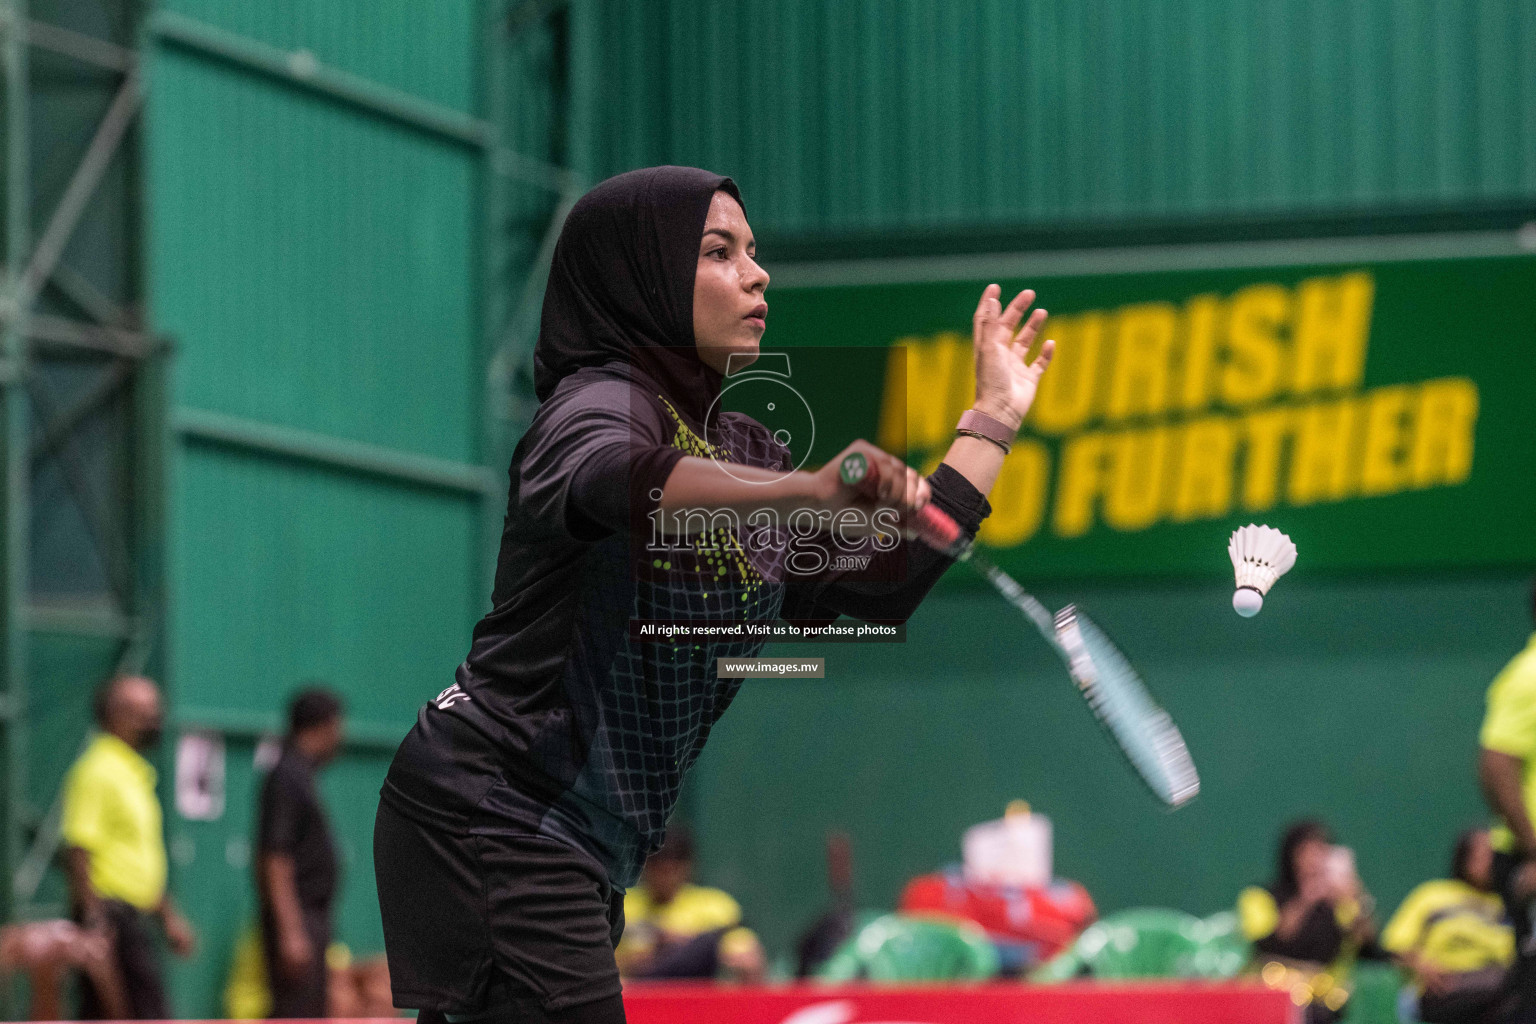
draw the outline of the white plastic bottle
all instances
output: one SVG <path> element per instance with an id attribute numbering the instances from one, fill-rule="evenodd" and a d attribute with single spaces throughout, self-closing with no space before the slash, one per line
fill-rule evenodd
<path id="1" fill-rule="evenodd" d="M 967 881 L 986 884 L 1031 887 L 1042 887 L 1051 883 L 1053 868 L 1052 826 L 1047 816 L 1032 812 L 1026 801 L 1017 800 L 1010 803 L 1002 818 L 974 826 L 966 831 L 963 838 L 964 875 Z"/>

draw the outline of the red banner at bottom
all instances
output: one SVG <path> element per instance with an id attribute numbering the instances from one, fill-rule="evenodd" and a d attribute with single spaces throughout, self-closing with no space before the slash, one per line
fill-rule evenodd
<path id="1" fill-rule="evenodd" d="M 1251 985 L 1211 983 L 1074 983 L 1055 986 L 991 985 L 968 987 L 904 986 L 795 986 L 780 988 L 739 988 L 685 985 L 627 985 L 624 998 L 629 1024 L 1298 1024 L 1301 1016 L 1286 994 Z"/>

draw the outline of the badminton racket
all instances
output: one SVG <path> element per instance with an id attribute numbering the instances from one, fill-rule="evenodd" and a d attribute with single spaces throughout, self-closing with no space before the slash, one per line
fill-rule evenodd
<path id="1" fill-rule="evenodd" d="M 1177 808 L 1197 796 L 1200 786 L 1198 774 L 1185 742 L 1170 715 L 1157 704 L 1136 669 L 1102 629 L 1072 603 L 1053 613 L 969 542 L 951 517 L 930 503 L 916 513 L 908 524 L 909 532 L 930 546 L 969 564 L 986 578 L 1001 595 L 1033 625 L 1060 656 L 1070 676 L 1097 719 L 1149 790 L 1166 805 Z M 852 452 L 840 464 L 841 481 L 870 495 L 876 492 L 879 470 L 862 453 Z"/>

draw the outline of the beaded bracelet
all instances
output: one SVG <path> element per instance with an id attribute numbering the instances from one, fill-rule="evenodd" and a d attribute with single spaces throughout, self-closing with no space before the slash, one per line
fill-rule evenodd
<path id="1" fill-rule="evenodd" d="M 1011 446 L 995 438 L 982 433 L 978 431 L 965 428 L 956 428 L 957 435 L 969 436 L 984 440 L 998 447 L 1003 451 L 1005 455 L 1011 452 Z"/>

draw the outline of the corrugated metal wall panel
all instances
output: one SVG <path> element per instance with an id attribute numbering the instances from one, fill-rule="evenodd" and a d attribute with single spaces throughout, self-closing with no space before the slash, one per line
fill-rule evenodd
<path id="1" fill-rule="evenodd" d="M 30 636 L 29 667 L 36 690 L 33 698 L 46 705 L 46 712 L 33 719 L 28 752 L 29 798 L 36 808 L 47 809 L 57 797 L 60 781 L 86 741 L 95 682 L 109 678 L 121 653 L 116 638 L 37 629 Z"/>
<path id="2" fill-rule="evenodd" d="M 285 50 L 310 50 L 321 63 L 467 113 L 474 111 L 476 95 L 475 65 L 465 58 L 476 50 L 479 29 L 476 0 L 288 0 L 231 3 L 227 0 L 161 0 L 158 7 Z"/>
<path id="3" fill-rule="evenodd" d="M 472 204 L 476 154 L 290 87 L 173 50 L 162 55 L 155 68 L 157 95 L 164 98 L 151 121 L 156 258 L 152 283 L 159 327 L 181 341 L 176 374 L 176 403 L 447 459 L 473 461 L 478 427 Z"/>
<path id="4" fill-rule="evenodd" d="M 481 199 L 488 155 L 469 137 L 420 123 L 241 62 L 248 39 L 287 49 L 306 46 L 325 64 L 423 99 L 479 114 L 476 4 L 301 0 L 233 5 L 172 0 L 168 10 L 211 24 L 234 38 L 223 56 L 204 51 L 195 31 L 150 51 L 147 134 L 148 255 L 153 324 L 176 341 L 172 422 L 184 425 L 172 455 L 168 682 L 172 726 L 220 731 L 229 742 L 229 802 L 219 821 L 198 822 L 167 814 L 175 888 L 202 935 L 195 960 L 173 968 L 174 1009 L 183 1016 L 215 1016 L 234 945 L 254 912 L 249 855 L 254 813 L 253 745 L 301 683 L 320 679 L 344 694 L 352 742 L 323 782 L 346 861 L 336 935 L 361 956 L 382 951 L 366 838 L 388 755 L 423 702 L 449 684 L 484 601 L 482 500 L 474 467 L 482 456 L 484 381 Z"/>
<path id="5" fill-rule="evenodd" d="M 1106 0 L 993 0 L 961 10 L 940 0 L 880 1 L 747 0 L 726 6 L 702 0 L 661 0 L 645 6 L 598 0 L 600 11 L 599 160 L 604 174 L 664 161 L 703 164 L 740 179 L 759 232 L 813 234 L 994 225 L 1047 226 L 1078 222 L 1316 215 L 1413 207 L 1436 208 L 1531 200 L 1536 190 L 1536 1 L 1368 0 L 1343 6 L 1322 0 L 1190 0 L 1168 5 Z"/>
<path id="6" fill-rule="evenodd" d="M 568 163 L 570 143 L 564 116 L 568 68 L 563 52 L 564 13 L 560 12 L 534 23 L 521 25 L 507 36 L 504 65 L 496 72 L 501 75 L 500 89 L 506 98 L 500 128 L 502 143 L 516 153 L 558 166 Z M 541 241 L 558 198 L 552 190 L 525 182 L 516 182 L 507 192 L 503 235 L 506 265 L 498 268 L 496 279 L 506 283 L 512 302 L 519 300 L 522 283 L 531 270 Z M 503 320 L 513 311 L 501 310 L 498 317 Z"/>
<path id="7" fill-rule="evenodd" d="M 172 654 L 177 673 L 176 703 L 181 709 L 262 715 L 277 710 L 288 692 L 304 679 L 324 679 L 352 698 L 354 718 L 369 725 L 400 724 L 402 735 L 422 702 L 452 682 L 453 670 L 463 658 L 479 602 L 466 585 L 477 542 L 472 503 L 458 497 L 193 445 L 184 452 L 178 476 L 179 513 L 184 523 L 171 571 L 179 586 Z"/>

